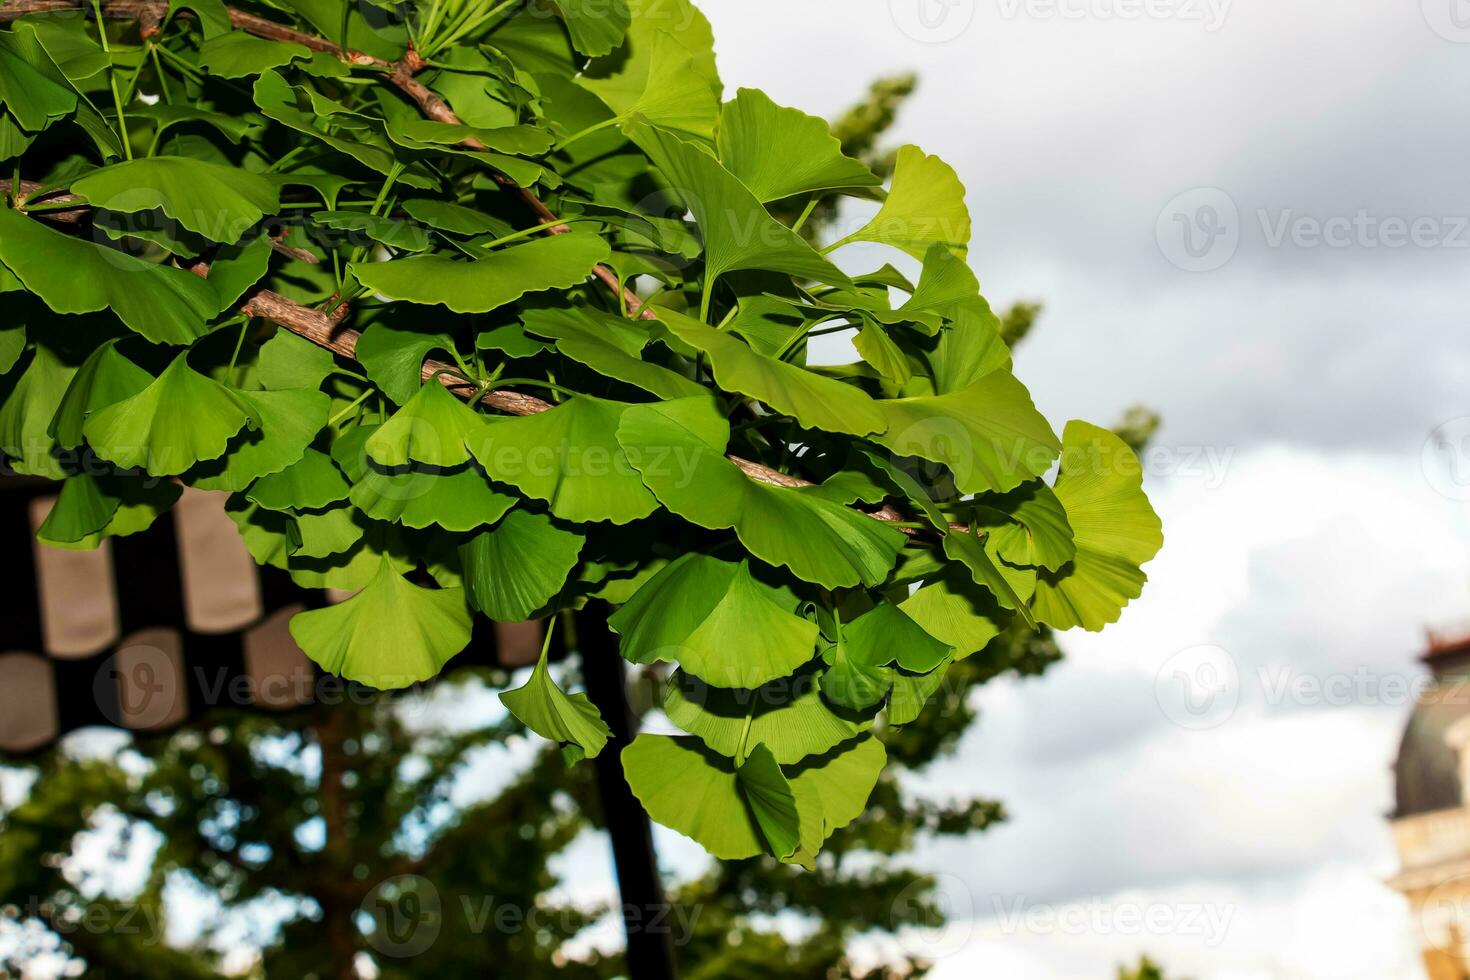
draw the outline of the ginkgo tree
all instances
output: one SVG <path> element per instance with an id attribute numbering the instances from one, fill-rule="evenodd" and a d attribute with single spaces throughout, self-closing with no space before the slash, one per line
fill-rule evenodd
<path id="1" fill-rule="evenodd" d="M 1102 630 L 1139 594 L 1162 537 L 1133 452 L 1111 432 L 1077 420 L 1057 432 L 1035 408 L 965 257 L 971 226 L 959 177 L 942 159 L 905 146 L 887 183 L 843 152 L 823 121 L 746 88 L 726 100 L 708 21 L 685 0 L 273 0 L 231 9 L 217 0 L 11 0 L 0 8 L 0 153 L 10 163 L 1 213 L 0 445 L 15 471 L 61 480 L 58 501 L 37 533 L 46 544 L 82 549 L 145 528 L 189 487 L 221 492 L 251 554 L 308 587 L 356 592 L 342 603 L 297 614 L 290 632 L 323 669 L 384 689 L 428 680 L 470 642 L 473 615 L 519 621 L 606 602 L 625 658 L 671 669 L 663 713 L 684 735 L 642 734 L 622 752 L 626 780 L 652 816 L 726 859 L 764 854 L 810 866 L 828 835 L 860 814 L 886 760 L 874 726 L 912 723 L 954 664 L 1013 623 Z M 509 711 L 576 761 L 602 752 L 610 732 L 586 696 L 560 690 L 543 656 L 526 685 L 503 696 Z M 800 234 L 809 215 L 843 197 L 864 201 L 871 220 L 826 245 Z M 832 367 L 808 363 L 812 340 L 847 332 L 860 360 Z M 875 270 L 833 254 L 859 241 L 894 254 Z"/>

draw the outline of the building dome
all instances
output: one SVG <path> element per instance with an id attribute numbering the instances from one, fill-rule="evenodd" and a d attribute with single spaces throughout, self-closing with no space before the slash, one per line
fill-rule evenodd
<path id="1" fill-rule="evenodd" d="M 1464 799 L 1460 768 L 1460 754 L 1446 738 L 1451 728 L 1462 719 L 1470 717 L 1470 678 L 1442 678 L 1422 694 L 1407 724 L 1394 765 L 1395 785 L 1395 819 L 1436 811 L 1460 807 Z"/>
<path id="2" fill-rule="evenodd" d="M 1470 717 L 1470 633 L 1461 632 L 1449 637 L 1431 634 L 1428 650 L 1421 659 L 1434 674 L 1434 682 L 1420 696 L 1406 726 L 1394 766 L 1395 784 L 1395 819 L 1463 806 L 1465 801 L 1460 744 L 1464 740 L 1451 733 L 1461 721 Z M 1466 721 L 1458 730 L 1470 727 Z"/>

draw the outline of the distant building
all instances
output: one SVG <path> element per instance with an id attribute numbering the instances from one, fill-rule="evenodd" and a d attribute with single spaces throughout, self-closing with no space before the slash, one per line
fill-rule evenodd
<path id="1" fill-rule="evenodd" d="M 1394 767 L 1396 800 L 1391 819 L 1402 870 L 1389 883 L 1409 899 L 1429 980 L 1470 980 L 1470 629 L 1451 635 L 1431 635 L 1424 659 L 1434 681 L 1419 697 L 1406 727 Z"/>

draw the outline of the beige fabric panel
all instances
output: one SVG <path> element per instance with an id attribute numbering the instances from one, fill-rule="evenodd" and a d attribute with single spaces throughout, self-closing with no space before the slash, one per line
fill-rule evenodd
<path id="1" fill-rule="evenodd" d="M 43 639 L 46 652 L 55 657 L 70 659 L 96 654 L 116 641 L 120 630 L 109 543 L 105 539 L 96 550 L 72 550 L 45 545 L 33 538 L 33 544 Z M 57 498 L 51 495 L 33 498 L 30 504 L 30 518 L 33 532 L 42 524 Z"/>
<path id="2" fill-rule="evenodd" d="M 188 717 L 188 695 L 181 636 L 177 630 L 169 628 L 150 628 L 135 632 L 124 639 L 112 661 L 112 674 L 118 686 L 119 721 L 123 727 L 132 730 L 155 730 L 179 724 Z"/>
<path id="3" fill-rule="evenodd" d="M 254 705 L 281 711 L 309 703 L 314 699 L 315 673 L 311 662 L 301 650 L 289 632 L 289 619 L 305 607 L 298 603 L 282 608 L 245 633 L 243 640 L 244 669 L 249 679 Z"/>
<path id="4" fill-rule="evenodd" d="M 37 749 L 55 739 L 59 733 L 58 710 L 52 665 L 43 657 L 31 653 L 9 652 L 0 655 L 0 751 L 22 753 Z"/>
<path id="5" fill-rule="evenodd" d="M 258 620 L 263 612 L 256 566 L 244 545 L 237 527 L 223 509 L 228 495 L 186 488 L 174 510 L 186 620 L 191 631 L 207 634 L 226 633 L 242 629 Z"/>

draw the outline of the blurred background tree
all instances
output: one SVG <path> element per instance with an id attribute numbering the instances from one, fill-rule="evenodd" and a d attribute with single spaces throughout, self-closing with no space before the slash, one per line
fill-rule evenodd
<path id="1" fill-rule="evenodd" d="M 585 941 L 589 926 L 621 921 L 566 894 L 556 863 L 583 832 L 602 826 L 590 765 L 565 768 L 555 747 L 539 748 L 492 698 L 509 683 L 505 672 L 477 669 L 454 672 L 429 695 L 349 699 L 276 717 L 221 711 L 204 724 L 133 741 L 117 752 L 79 752 L 63 743 L 23 769 L 30 785 L 21 802 L 0 818 L 0 971 L 32 976 L 43 960 L 82 977 L 202 978 L 223 973 L 292 978 L 550 976 L 571 980 L 624 975 L 613 929 L 602 944 Z M 863 968 L 849 952 L 856 937 L 892 937 L 944 924 L 934 881 L 903 860 L 924 839 L 973 835 L 1006 818 L 1001 803 L 981 797 L 935 802 L 906 789 L 905 777 L 954 752 L 977 718 L 971 691 L 1001 675 L 1037 676 L 1063 656 L 1049 629 L 1000 634 L 986 649 L 952 666 L 932 705 L 911 726 L 882 732 L 890 761 L 863 816 L 830 839 L 813 874 L 764 858 L 721 863 L 669 892 L 681 974 L 689 980 L 824 980 L 923 976 L 932 964 L 898 942 L 887 966 Z M 874 81 L 867 96 L 832 124 L 845 150 L 887 176 L 894 152 L 881 141 L 917 82 L 906 75 Z M 133 888 L 112 884 L 88 843 L 101 836 L 117 865 L 140 847 L 147 867 Z M 1042 306 L 1022 301 L 999 314 L 1002 335 L 1013 347 L 1029 335 Z M 1139 449 L 1159 426 L 1156 414 L 1135 407 L 1117 430 Z M 816 236 L 838 218 L 834 207 L 823 203 L 802 230 Z M 504 778 L 491 794 L 476 792 L 492 756 Z M 1160 978 L 1147 959 L 1129 978 Z"/>

